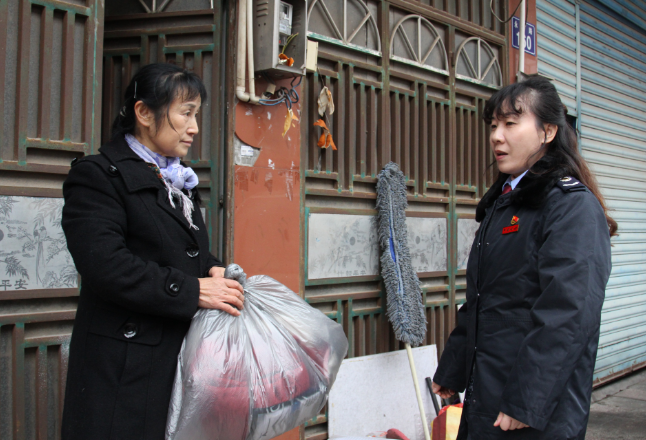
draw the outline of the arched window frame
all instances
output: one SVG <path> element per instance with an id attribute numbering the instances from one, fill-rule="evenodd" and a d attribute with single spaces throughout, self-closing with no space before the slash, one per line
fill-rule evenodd
<path id="1" fill-rule="evenodd" d="M 401 19 L 394 28 L 391 36 L 390 47 L 390 59 L 440 73 L 449 76 L 447 51 L 441 38 L 434 25 L 427 19 L 419 15 L 411 14 Z M 417 39 L 418 43 L 417 52 L 415 51 L 406 32 L 402 26 L 403 22 L 417 18 Z M 403 39 L 410 54 L 416 58 L 414 60 L 394 55 L 394 40 L 399 32 L 402 35 Z M 423 24 L 428 28 L 435 37 L 430 49 L 422 57 L 421 48 L 421 33 Z M 444 68 L 427 65 L 425 62 L 434 50 L 439 47 L 444 63 Z"/>
<path id="2" fill-rule="evenodd" d="M 470 37 L 463 41 L 458 48 L 456 56 L 456 78 L 471 82 L 495 89 L 500 89 L 503 84 L 502 71 L 497 57 L 490 45 L 484 40 L 478 37 Z M 472 61 L 468 55 L 464 50 L 465 46 L 472 41 L 477 41 L 477 55 L 476 66 L 474 66 Z M 474 75 L 468 76 L 457 73 L 457 67 L 461 57 L 463 57 L 468 70 Z M 497 70 L 498 74 L 494 76 L 498 79 L 498 84 L 487 83 L 484 80 L 492 68 Z M 491 57 L 491 60 L 484 70 L 482 70 L 481 60 L 482 60 L 481 54 L 484 49 Z"/>
<path id="3" fill-rule="evenodd" d="M 336 35 L 332 36 L 319 34 L 314 32 L 308 31 L 308 36 L 314 39 L 323 41 L 346 47 L 380 57 L 382 54 L 380 36 L 376 21 L 366 4 L 361 0 L 343 0 L 344 6 L 344 12 L 342 29 L 340 30 L 331 15 L 325 3 L 325 0 L 312 0 L 308 9 L 308 30 L 309 28 L 309 22 L 313 9 L 318 4 L 323 15 L 328 21 Z M 352 2 L 361 6 L 366 14 L 357 28 L 348 36 L 347 21 L 347 6 L 348 2 Z M 377 46 L 377 50 L 352 43 L 352 42 L 359 32 L 364 26 L 368 26 L 373 30 Z"/>

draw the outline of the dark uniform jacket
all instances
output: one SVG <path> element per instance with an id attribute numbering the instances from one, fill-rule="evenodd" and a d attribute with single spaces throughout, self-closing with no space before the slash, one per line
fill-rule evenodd
<path id="1" fill-rule="evenodd" d="M 478 205 L 476 219 L 480 224 L 468 261 L 466 303 L 459 309 L 458 322 L 447 343 L 434 378 L 435 383 L 457 391 L 465 390 L 473 370 L 473 389 L 463 413 L 458 439 L 542 439 L 584 439 L 591 398 L 592 379 L 599 338 L 601 309 L 611 268 L 609 230 L 601 205 L 593 194 L 577 180 L 565 175 L 565 171 L 551 168 L 548 158 L 542 158 L 511 193 L 502 195 L 502 186 L 509 175 L 502 174 Z M 500 411 L 531 427 L 506 432 L 493 425 Z"/>
<path id="2" fill-rule="evenodd" d="M 71 342 L 62 428 L 62 440 L 92 440 L 163 439 L 169 403 L 179 350 L 198 305 L 199 291 L 198 277 L 205 277 L 211 267 L 222 265 L 209 251 L 209 239 L 199 206 L 199 197 L 194 198 L 193 222 L 200 230 L 191 230 L 177 202 L 175 210 L 170 206 L 167 190 L 152 170 L 129 147 L 122 137 L 100 148 L 102 154 L 87 157 L 74 163 L 63 188 L 65 201 L 62 223 L 69 249 L 81 278 L 81 292 Z"/>

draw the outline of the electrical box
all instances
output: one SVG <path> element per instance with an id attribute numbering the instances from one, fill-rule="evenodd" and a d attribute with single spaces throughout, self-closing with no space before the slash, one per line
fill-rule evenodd
<path id="1" fill-rule="evenodd" d="M 272 78 L 277 79 L 304 75 L 306 66 L 307 34 L 307 0 L 253 0 L 254 9 L 253 18 L 254 62 L 255 72 L 262 72 Z"/>
<path id="2" fill-rule="evenodd" d="M 293 9 L 292 5 L 283 1 L 279 1 L 279 46 L 286 44 L 286 40 L 292 33 L 291 31 L 292 27 Z"/>
<path id="3" fill-rule="evenodd" d="M 310 40 L 308 40 L 307 43 L 306 66 L 307 71 L 312 72 L 317 72 L 318 47 L 318 42 Z"/>

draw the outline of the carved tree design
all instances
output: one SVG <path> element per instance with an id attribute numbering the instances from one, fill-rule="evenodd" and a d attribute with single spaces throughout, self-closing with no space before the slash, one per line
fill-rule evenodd
<path id="1" fill-rule="evenodd" d="M 381 55 L 381 47 L 378 29 L 374 17 L 365 3 L 361 0 L 343 0 L 343 9 L 335 14 L 332 13 L 325 0 L 313 0 L 310 4 L 308 10 L 308 29 L 311 27 L 309 23 L 313 13 L 320 14 L 329 25 L 332 31 L 333 35 L 327 35 L 309 31 L 308 34 L 315 38 L 322 37 L 329 41 L 351 47 L 360 48 L 376 55 Z M 353 42 L 363 28 L 368 32 L 372 31 L 376 45 L 373 49 Z M 348 3 L 362 11 L 364 15 L 356 26 L 348 27 Z M 338 0 L 326 0 L 329 2 Z"/>
<path id="2" fill-rule="evenodd" d="M 439 72 L 448 75 L 448 61 L 445 47 L 439 34 L 431 22 L 424 18 L 418 15 L 408 15 L 400 20 L 396 25 L 392 33 L 390 48 L 390 58 L 403 62 Z M 417 44 L 413 45 L 405 27 L 402 25 L 408 21 L 415 21 L 415 39 Z M 408 56 L 404 57 L 395 54 L 395 38 L 399 38 L 402 40 Z M 441 65 L 432 65 L 430 58 L 433 51 L 439 51 Z"/>
<path id="3" fill-rule="evenodd" d="M 1 196 L 0 199 L 0 215 L 6 217 L 8 217 L 11 213 L 13 209 L 13 206 L 16 202 L 14 198 L 10 196 Z"/>
<path id="4" fill-rule="evenodd" d="M 472 37 L 467 39 L 459 46 L 456 58 L 456 77 L 494 88 L 501 88 L 503 83 L 502 72 L 498 60 L 494 52 L 487 42 L 477 37 Z"/>

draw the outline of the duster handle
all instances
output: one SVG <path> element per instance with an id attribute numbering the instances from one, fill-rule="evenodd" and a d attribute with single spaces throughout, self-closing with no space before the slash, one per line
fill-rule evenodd
<path id="1" fill-rule="evenodd" d="M 417 377 L 412 351 L 410 344 L 405 343 L 405 347 L 407 352 L 412 375 L 414 385 L 420 413 L 422 424 L 424 430 L 425 440 L 431 440 L 429 429 L 426 418 L 424 406 L 422 400 L 420 389 Z"/>

